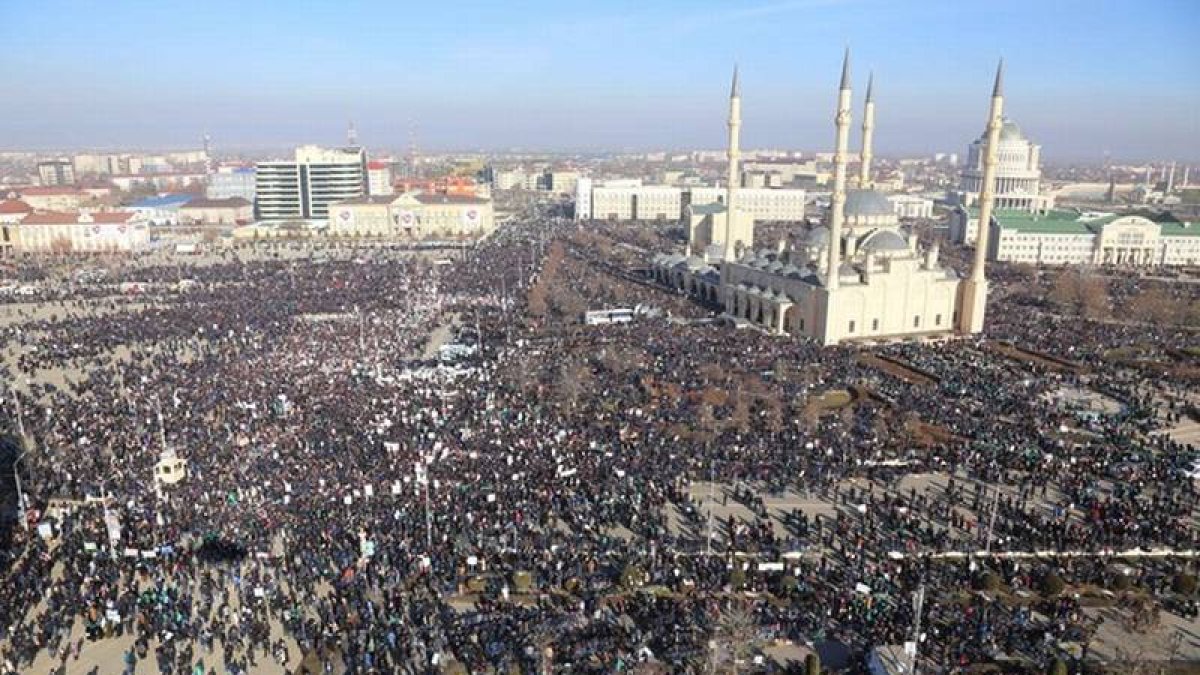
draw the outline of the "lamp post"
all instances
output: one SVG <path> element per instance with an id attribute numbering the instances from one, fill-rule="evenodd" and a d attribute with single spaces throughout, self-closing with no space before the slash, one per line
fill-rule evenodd
<path id="1" fill-rule="evenodd" d="M 19 435 L 20 452 L 14 461 L 12 467 L 13 476 L 17 495 L 17 513 L 23 530 L 28 531 L 29 526 L 25 508 L 25 499 L 18 466 L 27 453 L 27 440 L 23 417 L 23 411 L 19 393 L 9 386 L 8 390 L 13 400 Z"/>
<path id="2" fill-rule="evenodd" d="M 13 473 L 17 494 L 17 513 L 23 529 L 28 533 L 29 529 L 28 520 L 25 509 L 25 500 L 18 468 L 18 464 L 24 459 L 26 452 L 23 446 L 24 440 L 22 436 L 22 450 L 13 463 Z"/>

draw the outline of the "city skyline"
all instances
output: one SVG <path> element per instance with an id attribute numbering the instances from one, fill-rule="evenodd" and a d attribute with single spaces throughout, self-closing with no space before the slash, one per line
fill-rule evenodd
<path id="1" fill-rule="evenodd" d="M 374 2 L 242 6 L 221 0 L 198 7 L 171 8 L 135 1 L 99 10 L 78 2 L 51 2 L 3 10 L 0 32 L 10 47 L 3 59 L 19 93 L 0 121 L 4 149 L 195 146 L 206 131 L 218 149 L 281 147 L 307 142 L 337 143 L 352 120 L 364 145 L 407 149 L 412 134 L 420 150 L 636 151 L 720 147 L 724 135 L 723 100 L 734 63 L 740 66 L 744 100 L 744 146 L 828 151 L 833 104 L 830 78 L 846 44 L 853 50 L 855 91 L 864 91 L 868 72 L 874 72 L 878 110 L 876 146 L 881 156 L 964 151 L 981 132 L 988 82 L 997 57 L 1005 57 L 1010 81 L 1007 114 L 1044 148 L 1047 163 L 1101 160 L 1107 155 L 1125 161 L 1200 159 L 1200 75 L 1179 49 L 1200 24 L 1200 10 L 1186 2 L 1059 3 L 1049 7 L 1025 1 L 969 10 L 949 3 L 885 3 L 874 0 L 768 0 L 747 5 L 714 2 L 637 4 L 618 2 L 587 10 L 530 2 L 516 8 L 479 5 L 398 8 Z M 101 58 L 84 58 L 72 47 L 115 31 L 132 37 L 104 43 Z M 1153 35 L 1155 49 L 1121 45 L 1118 36 Z"/>

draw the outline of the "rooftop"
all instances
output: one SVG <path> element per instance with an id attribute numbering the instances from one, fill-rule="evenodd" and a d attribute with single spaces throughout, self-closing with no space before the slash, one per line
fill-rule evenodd
<path id="1" fill-rule="evenodd" d="M 80 190 L 72 186 L 32 186 L 24 188 L 19 188 L 17 191 L 23 196 L 42 196 L 65 195 L 76 195 L 80 194 Z"/>
<path id="2" fill-rule="evenodd" d="M 22 201 L 14 199 L 0 201 L 0 214 L 7 214 L 30 213 L 34 210 L 30 205 Z"/>
<path id="3" fill-rule="evenodd" d="M 33 213 L 25 217 L 21 225 L 55 225 L 85 223 L 89 222 L 102 224 L 109 223 L 113 224 L 129 222 L 135 214 L 128 211 L 110 211 L 93 213 L 71 212 L 53 212 Z"/>
<path id="4" fill-rule="evenodd" d="M 396 200 L 396 195 L 366 195 L 338 202 L 339 204 L 348 205 L 389 205 Z"/>
<path id="5" fill-rule="evenodd" d="M 196 195 L 190 194 L 169 194 L 155 197 L 151 197 L 141 200 L 130 205 L 131 208 L 163 208 L 180 207 L 196 199 Z"/>
<path id="6" fill-rule="evenodd" d="M 489 200 L 473 196 L 422 193 L 415 195 L 416 199 L 423 204 L 488 204 Z"/>
<path id="7" fill-rule="evenodd" d="M 712 203 L 700 204 L 691 204 L 690 207 L 693 214 L 698 215 L 711 215 L 723 213 L 726 211 L 724 204 L 717 202 Z"/>
<path id="8" fill-rule="evenodd" d="M 192 199 L 180 208 L 189 209 L 214 208 L 241 208 L 251 206 L 251 202 L 241 197 L 232 197 L 220 199 L 210 199 L 202 197 L 198 197 Z"/>

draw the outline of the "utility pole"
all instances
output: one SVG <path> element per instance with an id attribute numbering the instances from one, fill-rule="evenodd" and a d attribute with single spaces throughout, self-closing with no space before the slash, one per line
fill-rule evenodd
<path id="1" fill-rule="evenodd" d="M 23 491 L 19 472 L 18 465 L 24 458 L 26 454 L 24 447 L 24 439 L 22 436 L 22 450 L 13 463 L 13 474 L 17 493 L 18 507 L 17 512 L 24 531 L 29 532 L 29 525 L 25 507 L 25 497 Z"/>
<path id="2" fill-rule="evenodd" d="M 424 473 L 425 482 L 424 486 L 426 530 L 427 538 L 427 553 L 432 563 L 432 515 L 430 509 L 430 504 L 429 485 L 431 481 L 430 470 L 430 465 L 427 462 Z"/>
<path id="3" fill-rule="evenodd" d="M 161 451 L 165 454 L 167 451 L 167 444 L 165 434 L 165 427 L 162 413 L 160 400 L 156 396 L 155 401 L 156 413 L 159 429 L 158 428 Z"/>
<path id="4" fill-rule="evenodd" d="M 18 466 L 27 454 L 28 442 L 23 417 L 23 410 L 19 392 L 10 386 L 8 389 L 13 399 L 19 435 L 20 453 L 14 461 L 12 467 L 15 486 L 17 494 L 17 514 L 24 531 L 29 532 L 29 525 L 26 510 L 26 502 Z"/>
<path id="5" fill-rule="evenodd" d="M 359 316 L 359 325 L 360 329 L 359 338 L 359 342 L 360 352 L 365 352 L 365 317 L 361 309 L 356 306 L 355 309 Z"/>
<path id="6" fill-rule="evenodd" d="M 914 625 L 912 639 L 913 646 L 911 654 L 910 665 L 910 672 L 915 675 L 918 661 L 918 655 L 921 632 L 922 615 L 925 596 L 925 585 L 922 581 L 913 597 L 914 617 Z"/>
<path id="7" fill-rule="evenodd" d="M 711 457 L 711 453 L 706 450 L 706 455 L 710 456 L 710 478 L 709 505 L 707 523 L 706 550 L 707 555 L 711 556 L 712 552 L 711 545 L 712 544 L 713 512 L 715 508 L 715 496 L 714 492 L 715 484 L 715 464 Z M 706 444 L 706 449 L 709 445 L 710 444 Z"/>
<path id="8" fill-rule="evenodd" d="M 986 538 L 985 549 L 985 554 L 990 554 L 993 537 L 994 525 L 998 508 L 998 502 L 1000 490 L 997 485 L 994 491 Z"/>
<path id="9" fill-rule="evenodd" d="M 19 393 L 14 389 L 10 388 L 10 391 L 13 397 L 16 416 L 18 426 L 18 430 L 20 434 L 23 448 L 25 443 L 26 433 L 23 418 L 23 409 Z"/>

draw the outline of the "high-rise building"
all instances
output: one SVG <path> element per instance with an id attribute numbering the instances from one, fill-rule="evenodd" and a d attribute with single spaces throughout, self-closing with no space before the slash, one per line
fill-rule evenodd
<path id="1" fill-rule="evenodd" d="M 69 160 L 60 159 L 39 162 L 37 166 L 40 184 L 44 186 L 71 185 L 75 184 L 75 174 L 73 166 Z"/>
<path id="2" fill-rule="evenodd" d="M 296 149 L 294 161 L 262 162 L 256 165 L 255 188 L 256 216 L 262 220 L 309 219 L 328 220 L 329 204 L 357 198 L 366 194 L 367 180 L 367 165 L 365 149 L 357 147 L 327 149 L 314 146 L 301 146 Z"/>

